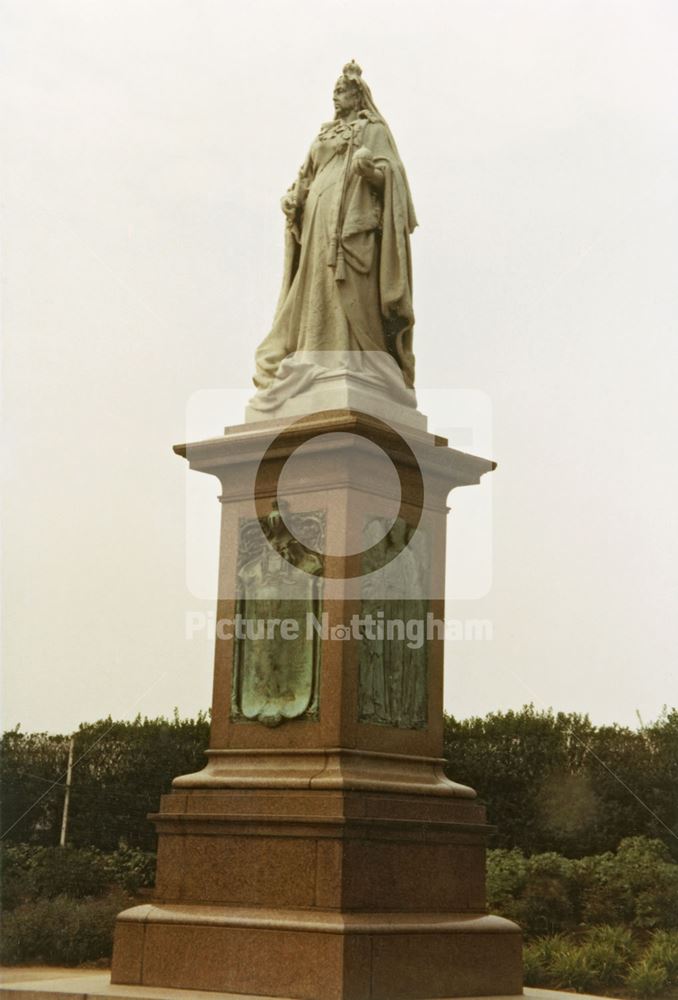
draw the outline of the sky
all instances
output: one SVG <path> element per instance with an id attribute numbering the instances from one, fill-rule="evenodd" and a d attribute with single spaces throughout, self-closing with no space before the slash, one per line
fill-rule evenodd
<path id="1" fill-rule="evenodd" d="M 197 712 L 210 704 L 213 647 L 207 629 L 186 630 L 214 607 L 219 507 L 211 478 L 189 473 L 171 445 L 242 422 L 256 346 L 269 330 L 282 273 L 283 227 L 279 204 L 321 122 L 332 118 L 331 91 L 343 64 L 355 57 L 400 146 L 420 224 L 413 237 L 417 374 L 420 407 L 453 444 L 497 460 L 493 475 L 451 497 L 447 618 L 490 621 L 492 637 L 447 643 L 444 705 L 459 718 L 535 703 L 536 708 L 588 713 L 595 723 L 646 724 L 677 701 L 678 589 L 676 328 L 678 267 L 676 69 L 678 6 L 653 0 L 387 0 L 253 0 L 2 0 L 3 122 L 3 726 L 65 733 L 95 718 Z"/>

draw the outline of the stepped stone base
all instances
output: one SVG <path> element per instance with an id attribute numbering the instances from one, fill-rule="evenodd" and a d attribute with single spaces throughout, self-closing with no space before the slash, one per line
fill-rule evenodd
<path id="1" fill-rule="evenodd" d="M 156 902 L 123 912 L 117 920 L 112 976 L 113 983 L 316 1000 L 414 1000 L 418 998 L 519 994 L 522 986 L 521 935 L 515 924 L 485 912 L 484 868 L 487 827 L 483 808 L 464 787 L 441 778 L 427 786 L 428 794 L 406 794 L 386 790 L 394 785 L 387 770 L 383 792 L 339 788 L 297 789 L 218 787 L 188 788 L 198 777 L 180 779 L 154 819 L 159 836 Z M 216 779 L 213 760 L 206 770 Z"/>
<path id="2" fill-rule="evenodd" d="M 424 997 L 480 996 L 521 991 L 520 936 L 513 924 L 498 917 L 439 914 L 394 914 L 344 915 L 327 911 L 271 911 L 206 907 L 144 906 L 128 912 L 118 925 L 119 940 L 124 943 L 125 961 L 114 964 L 114 980 L 119 983 L 143 981 L 144 985 L 189 986 L 207 990 L 291 997 L 306 1000 L 406 1000 Z"/>

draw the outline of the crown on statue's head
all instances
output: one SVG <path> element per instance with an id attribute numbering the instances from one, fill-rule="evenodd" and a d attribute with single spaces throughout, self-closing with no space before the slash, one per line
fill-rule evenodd
<path id="1" fill-rule="evenodd" d="M 352 60 L 343 67 L 342 74 L 347 80 L 351 80 L 355 82 L 359 82 L 362 76 L 362 70 L 355 60 Z"/>

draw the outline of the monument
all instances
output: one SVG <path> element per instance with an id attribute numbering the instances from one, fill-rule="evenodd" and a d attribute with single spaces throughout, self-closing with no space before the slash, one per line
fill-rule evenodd
<path id="1" fill-rule="evenodd" d="M 416 223 L 407 177 L 392 135 L 355 63 L 347 64 L 334 90 L 335 117 L 321 128 L 282 206 L 286 221 L 283 287 L 271 331 L 256 351 L 256 388 L 244 421 L 217 438 L 176 447 L 193 469 L 219 479 L 222 510 L 217 633 L 210 745 L 204 770 L 177 777 L 153 818 L 159 839 L 155 900 L 118 915 L 112 983 L 307 1000 L 417 1000 L 521 993 L 521 935 L 515 924 L 485 912 L 485 846 L 489 828 L 474 790 L 447 779 L 443 767 L 443 643 L 446 505 L 451 489 L 477 484 L 494 463 L 453 449 L 430 432 L 415 399 L 410 236 Z"/>

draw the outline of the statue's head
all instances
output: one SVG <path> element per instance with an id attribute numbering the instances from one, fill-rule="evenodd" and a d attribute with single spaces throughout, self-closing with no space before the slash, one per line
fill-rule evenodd
<path id="1" fill-rule="evenodd" d="M 388 534 L 390 545 L 398 551 L 402 551 L 408 543 L 409 527 L 406 521 L 402 517 L 397 517 Z"/>
<path id="2" fill-rule="evenodd" d="M 367 106 L 365 98 L 365 89 L 362 79 L 362 71 L 360 67 L 354 60 L 344 66 L 342 73 L 335 85 L 333 96 L 336 117 L 344 117 L 347 113 L 360 111 Z"/>
<path id="3" fill-rule="evenodd" d="M 282 533 L 285 527 L 283 513 L 281 512 L 279 502 L 274 500 L 272 504 L 272 509 L 263 522 L 262 525 L 264 532 L 269 539 L 274 538 Z"/>

